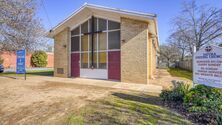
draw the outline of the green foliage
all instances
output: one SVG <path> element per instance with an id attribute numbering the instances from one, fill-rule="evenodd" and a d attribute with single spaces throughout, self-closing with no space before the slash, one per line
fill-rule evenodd
<path id="1" fill-rule="evenodd" d="M 184 103 L 187 107 L 190 112 L 206 113 L 213 112 L 221 112 L 222 110 L 222 94 L 221 90 L 216 88 L 210 87 L 203 85 L 197 85 L 188 92 L 184 98 Z"/>
<path id="2" fill-rule="evenodd" d="M 1 55 L 0 58 L 0 64 L 3 64 L 4 61 L 5 60 L 1 58 Z"/>
<path id="3" fill-rule="evenodd" d="M 34 67 L 46 67 L 47 63 L 47 59 L 48 57 L 46 53 L 47 52 L 41 51 L 37 51 L 33 53 L 31 58 L 31 62 Z"/>
<path id="4" fill-rule="evenodd" d="M 216 123 L 214 124 L 218 125 L 222 125 L 222 114 L 220 113 L 219 113 L 216 118 Z"/>
<path id="5" fill-rule="evenodd" d="M 164 90 L 161 92 L 160 97 L 165 101 L 172 101 L 183 102 L 184 97 L 188 92 L 190 88 L 190 86 L 181 81 L 172 81 L 173 87 L 171 90 Z"/>

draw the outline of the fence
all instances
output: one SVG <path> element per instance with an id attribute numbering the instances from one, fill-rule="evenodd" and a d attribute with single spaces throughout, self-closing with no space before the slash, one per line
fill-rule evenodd
<path id="1" fill-rule="evenodd" d="M 188 60 L 184 61 L 181 61 L 177 62 L 176 66 L 179 68 L 187 70 L 192 71 L 193 67 L 192 69 L 192 60 Z"/>

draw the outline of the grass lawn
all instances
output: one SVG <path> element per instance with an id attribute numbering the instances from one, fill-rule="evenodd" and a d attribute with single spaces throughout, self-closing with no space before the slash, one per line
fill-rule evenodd
<path id="1" fill-rule="evenodd" d="M 83 125 L 87 124 L 98 125 L 109 125 L 113 124 L 122 125 L 145 125 L 166 124 L 170 125 L 173 124 L 179 124 L 179 125 L 183 124 L 188 125 L 193 124 L 180 115 L 171 111 L 168 109 L 161 106 L 162 103 L 159 97 L 155 96 L 140 94 L 130 93 L 114 93 L 104 99 L 91 102 L 86 106 L 77 111 L 74 112 L 66 117 L 65 116 L 64 124 L 71 125 Z"/>
<path id="2" fill-rule="evenodd" d="M 53 76 L 53 70 L 35 70 L 31 71 L 27 71 L 26 75 L 29 76 Z M 14 77 L 15 76 L 20 76 L 18 77 L 23 76 L 25 75 L 23 74 L 17 74 L 14 72 L 3 72 L 5 73 L 0 73 L 0 76 L 10 76 Z"/>
<path id="3" fill-rule="evenodd" d="M 170 68 L 166 70 L 173 76 L 184 78 L 191 80 L 192 80 L 192 72 L 190 71 L 180 69 L 176 68 Z"/>

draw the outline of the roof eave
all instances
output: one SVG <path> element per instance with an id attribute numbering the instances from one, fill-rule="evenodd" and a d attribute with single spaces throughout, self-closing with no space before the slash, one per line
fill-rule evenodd
<path id="1" fill-rule="evenodd" d="M 109 11 L 117 13 L 122 14 L 133 16 L 138 16 L 148 19 L 155 19 L 157 17 L 156 14 L 150 14 L 139 12 L 125 10 L 113 8 L 101 6 L 90 4 L 85 3 L 85 4 L 78 9 L 65 19 L 57 25 L 50 30 L 47 34 L 46 36 L 50 38 L 54 38 L 52 37 L 56 34 L 53 34 L 54 29 L 55 30 L 66 23 L 69 20 L 81 11 L 87 7 L 88 8 L 98 9 L 102 10 Z"/>

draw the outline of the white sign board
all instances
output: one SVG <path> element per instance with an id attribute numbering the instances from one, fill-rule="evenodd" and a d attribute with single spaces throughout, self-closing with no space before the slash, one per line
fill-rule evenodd
<path id="1" fill-rule="evenodd" d="M 222 48 L 220 47 L 215 46 L 211 45 L 208 45 L 202 48 L 194 54 L 193 65 L 193 77 L 194 83 L 199 84 L 203 84 L 209 86 L 215 87 L 222 88 Z"/>

